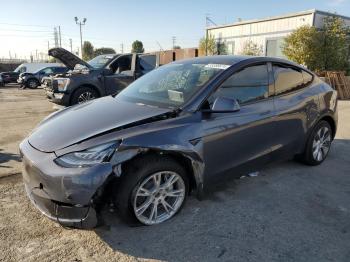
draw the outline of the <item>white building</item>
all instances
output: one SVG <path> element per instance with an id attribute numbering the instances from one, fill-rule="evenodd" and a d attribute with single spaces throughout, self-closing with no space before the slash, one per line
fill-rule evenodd
<path id="1" fill-rule="evenodd" d="M 314 26 L 318 28 L 322 28 L 324 18 L 327 16 L 336 16 L 342 18 L 346 25 L 350 26 L 350 17 L 343 16 L 313 9 L 311 10 L 279 16 L 253 20 L 241 21 L 231 24 L 222 25 L 206 28 L 208 34 L 213 35 L 217 41 L 225 42 L 227 46 L 227 50 L 229 54 L 239 54 L 241 53 L 246 42 L 251 41 L 257 44 L 262 49 L 263 55 L 269 56 L 282 57 L 281 46 L 285 37 L 299 27 L 305 25 Z"/>

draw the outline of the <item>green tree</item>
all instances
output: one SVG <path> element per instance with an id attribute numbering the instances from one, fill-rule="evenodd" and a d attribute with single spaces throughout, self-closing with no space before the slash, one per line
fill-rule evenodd
<path id="1" fill-rule="evenodd" d="M 322 31 L 323 37 L 323 44 L 324 70 L 333 70 L 338 71 L 348 70 L 349 66 L 350 38 L 349 39 L 350 33 L 349 27 L 346 27 L 344 21 L 338 17 L 333 16 L 324 18 L 324 26 Z"/>
<path id="2" fill-rule="evenodd" d="M 221 55 L 226 55 L 227 53 L 227 46 L 225 41 L 223 41 L 219 40 L 218 42 L 217 40 L 216 47 L 216 54 Z"/>
<path id="3" fill-rule="evenodd" d="M 202 55 L 212 55 L 216 54 L 216 43 L 215 39 L 213 35 L 209 34 L 208 37 L 204 37 L 200 39 L 199 44 L 199 54 Z"/>
<path id="4" fill-rule="evenodd" d="M 105 47 L 100 47 L 102 48 L 98 48 L 94 50 L 94 56 L 96 56 L 106 54 L 115 54 L 116 52 L 113 48 Z"/>
<path id="5" fill-rule="evenodd" d="M 255 43 L 251 40 L 249 40 L 244 43 L 242 52 L 240 53 L 243 55 L 260 56 L 263 54 L 263 50 L 261 45 L 260 47 L 257 43 Z"/>
<path id="6" fill-rule="evenodd" d="M 302 26 L 296 30 L 291 34 L 285 38 L 284 43 L 282 47 L 282 52 L 287 58 L 300 64 L 306 65 L 309 69 L 314 70 L 320 70 L 323 66 L 324 63 L 323 58 L 323 37 L 322 32 L 318 31 L 315 27 L 309 26 Z"/>
<path id="7" fill-rule="evenodd" d="M 83 60 L 88 61 L 86 60 L 91 60 L 94 56 L 94 48 L 90 41 L 84 41 L 83 45 L 82 56 Z"/>
<path id="8" fill-rule="evenodd" d="M 181 49 L 181 46 L 177 45 L 175 45 L 173 49 Z"/>
<path id="9" fill-rule="evenodd" d="M 324 26 L 319 31 L 316 27 L 304 26 L 299 28 L 285 38 L 284 44 L 282 48 L 283 53 L 287 58 L 300 64 L 306 65 L 310 69 L 315 71 L 334 70 L 348 70 L 349 66 L 349 53 L 350 47 L 349 30 L 341 19 L 337 17 L 326 17 L 324 20 Z"/>
<path id="10" fill-rule="evenodd" d="M 143 44 L 141 41 L 137 40 L 135 40 L 132 44 L 132 51 L 130 52 L 135 53 L 144 53 L 144 49 Z"/>

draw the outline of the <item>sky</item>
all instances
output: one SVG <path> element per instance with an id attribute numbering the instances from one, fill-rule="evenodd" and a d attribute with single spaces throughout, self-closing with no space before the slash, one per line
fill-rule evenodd
<path id="1" fill-rule="evenodd" d="M 86 24 L 83 28 L 83 40 L 89 41 L 96 47 L 112 47 L 119 53 L 123 44 L 123 51 L 128 52 L 131 48 L 131 43 L 135 40 L 142 40 L 146 51 L 166 50 L 171 48 L 173 44 L 172 38 L 176 36 L 176 45 L 183 47 L 197 47 L 199 40 L 204 34 L 206 22 L 205 18 L 206 14 L 210 14 L 210 18 L 217 24 L 222 24 L 235 22 L 240 18 L 244 20 L 260 18 L 291 13 L 315 8 L 319 10 L 335 12 L 350 17 L 350 0 L 247 0 L 243 1 L 227 0 L 171 0 L 136 0 L 132 1 L 106 0 L 18 0 L 14 1 L 0 0 L 1 11 L 0 18 L 0 58 L 16 57 L 21 58 L 29 58 L 30 54 L 47 53 L 48 47 L 54 47 L 54 38 L 53 34 L 54 28 L 60 26 L 62 38 L 62 47 L 70 50 L 69 39 L 72 39 L 74 52 L 80 47 L 80 40 L 79 29 L 74 20 L 75 15 L 80 19 L 87 18 Z"/>

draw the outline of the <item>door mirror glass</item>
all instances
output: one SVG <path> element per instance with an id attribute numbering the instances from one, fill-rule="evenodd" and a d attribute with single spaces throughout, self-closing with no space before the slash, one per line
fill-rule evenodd
<path id="1" fill-rule="evenodd" d="M 209 111 L 215 113 L 215 112 L 219 113 L 232 112 L 236 112 L 240 110 L 240 106 L 237 100 L 232 98 L 222 97 L 217 97 L 214 101 Z M 205 110 L 203 111 L 207 111 L 209 110 Z"/>

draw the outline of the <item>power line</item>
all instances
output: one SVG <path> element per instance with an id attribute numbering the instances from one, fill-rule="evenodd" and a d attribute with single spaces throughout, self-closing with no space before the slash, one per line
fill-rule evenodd
<path id="1" fill-rule="evenodd" d="M 9 31 L 13 32 L 11 31 L 24 32 L 51 32 L 51 29 L 50 31 L 48 30 L 30 30 L 14 29 L 6 29 L 0 28 L 1 31 Z"/>
<path id="2" fill-rule="evenodd" d="M 21 26 L 36 27 L 41 27 L 50 28 L 50 26 L 36 25 L 23 24 L 19 24 L 5 23 L 0 23 L 0 24 L 4 25 L 17 26 Z"/>

